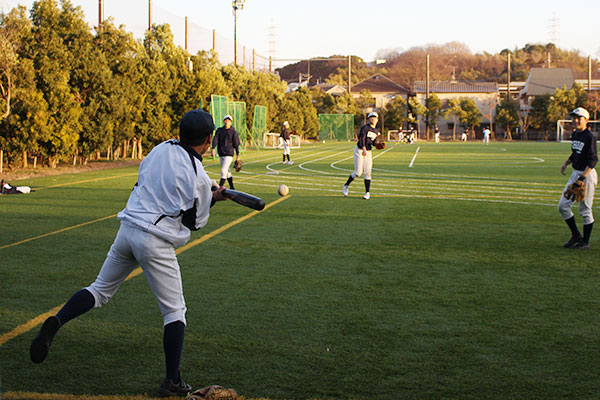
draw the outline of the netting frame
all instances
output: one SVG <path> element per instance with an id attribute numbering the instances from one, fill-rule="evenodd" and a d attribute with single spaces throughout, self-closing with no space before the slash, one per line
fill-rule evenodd
<path id="1" fill-rule="evenodd" d="M 280 133 L 265 132 L 263 136 L 263 145 L 265 149 L 283 149 L 283 140 L 284 139 L 280 138 Z M 291 134 L 290 137 L 290 148 L 296 149 L 301 147 L 301 139 L 299 135 Z"/>
<path id="2" fill-rule="evenodd" d="M 556 136 L 556 142 L 569 142 L 572 140 L 564 138 L 565 134 L 565 125 L 568 123 L 572 123 L 571 119 L 566 119 L 557 121 Z M 588 126 L 592 132 L 596 133 L 597 135 L 600 134 L 600 120 L 588 120 Z M 566 133 L 568 134 L 571 132 L 570 130 Z M 590 124 L 592 125 L 590 128 Z"/>
<path id="3" fill-rule="evenodd" d="M 354 114 L 318 114 L 319 124 L 319 130 L 317 135 L 319 140 L 346 140 L 348 141 L 354 139 L 355 134 L 354 129 Z"/>

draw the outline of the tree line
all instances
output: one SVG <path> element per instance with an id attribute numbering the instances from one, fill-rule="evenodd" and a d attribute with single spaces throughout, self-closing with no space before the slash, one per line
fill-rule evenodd
<path id="1" fill-rule="evenodd" d="M 173 43 L 173 35 L 168 25 L 153 25 L 145 34 L 143 40 L 137 40 L 122 26 L 116 27 L 110 19 L 104 22 L 101 29 L 92 30 L 84 19 L 83 11 L 67 0 L 38 0 L 29 11 L 21 5 L 0 16 L 0 148 L 11 165 L 18 165 L 34 155 L 40 163 L 55 166 L 61 161 L 80 159 L 82 163 L 101 154 L 115 158 L 135 153 L 139 156 L 164 140 L 178 136 L 178 122 L 186 111 L 201 107 L 209 112 L 211 94 L 227 95 L 230 100 L 245 101 L 247 108 L 247 125 L 251 126 L 255 105 L 264 105 L 268 109 L 267 130 L 280 130 L 283 121 L 289 120 L 299 132 L 318 132 L 318 118 L 308 91 L 286 93 L 286 84 L 275 75 L 248 71 L 242 67 L 220 65 L 215 52 L 202 50 L 193 56 Z"/>

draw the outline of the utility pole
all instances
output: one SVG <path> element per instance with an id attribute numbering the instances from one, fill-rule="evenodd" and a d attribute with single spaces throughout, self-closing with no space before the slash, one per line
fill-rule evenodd
<path id="1" fill-rule="evenodd" d="M 102 30 L 102 24 L 104 19 L 103 14 L 104 9 L 103 4 L 103 0 L 99 0 L 99 4 L 98 23 L 98 32 L 100 33 Z"/>
<path id="2" fill-rule="evenodd" d="M 216 31 L 217 30 L 213 29 L 212 34 L 212 48 L 213 52 L 216 52 Z"/>
<path id="3" fill-rule="evenodd" d="M 148 23 L 148 30 L 150 30 L 152 25 L 152 0 L 149 0 L 149 4 Z"/>
<path id="4" fill-rule="evenodd" d="M 244 5 L 245 0 L 233 0 L 232 3 L 233 12 L 234 18 L 234 65 L 237 66 L 237 12 L 238 10 L 242 10 Z"/>
<path id="5" fill-rule="evenodd" d="M 589 55 L 588 58 L 588 94 L 592 93 L 591 92 L 591 88 L 592 72 L 592 62 L 591 55 Z"/>
<path id="6" fill-rule="evenodd" d="M 185 48 L 186 54 L 188 51 L 188 18 L 186 15 L 185 20 Z"/>
<path id="7" fill-rule="evenodd" d="M 349 55 L 348 58 L 348 93 L 351 94 L 351 55 Z"/>
<path id="8" fill-rule="evenodd" d="M 426 100 L 425 102 L 427 110 L 426 121 L 426 135 L 428 141 L 429 139 L 429 127 L 430 123 L 429 112 L 429 107 L 430 85 L 430 56 L 431 55 L 427 54 L 426 61 Z"/>
<path id="9" fill-rule="evenodd" d="M 511 100 L 510 98 L 510 94 L 511 74 L 511 54 L 509 53 L 507 53 L 508 58 L 507 59 L 507 102 Z"/>

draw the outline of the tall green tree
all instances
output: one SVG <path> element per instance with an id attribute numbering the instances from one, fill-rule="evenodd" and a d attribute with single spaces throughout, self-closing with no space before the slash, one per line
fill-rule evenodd
<path id="1" fill-rule="evenodd" d="M 34 3 L 31 11 L 32 27 L 32 41 L 29 49 L 36 73 L 36 85 L 41 92 L 48 106 L 48 128 L 49 137 L 43 138 L 40 144 L 40 151 L 49 158 L 50 165 L 54 167 L 61 159 L 65 159 L 76 151 L 81 126 L 80 119 L 82 112 L 80 100 L 70 84 L 74 56 L 69 50 L 70 38 L 68 25 L 69 21 L 54 0 L 40 0 Z M 60 2 L 68 15 L 70 8 L 70 1 L 64 0 Z"/>
<path id="2" fill-rule="evenodd" d="M 401 96 L 397 96 L 386 105 L 382 111 L 385 119 L 385 124 L 388 129 L 396 129 L 400 130 L 403 128 L 403 124 L 407 121 L 407 110 L 406 101 Z"/>
<path id="3" fill-rule="evenodd" d="M 425 115 L 429 122 L 430 127 L 433 126 L 437 126 L 437 121 L 442 118 L 446 117 L 446 110 L 444 110 L 442 106 L 443 106 L 442 102 L 438 96 L 434 93 L 429 96 L 427 100 Z"/>
<path id="4" fill-rule="evenodd" d="M 506 132 L 506 136 L 508 140 L 512 140 L 512 130 L 518 126 L 520 122 L 519 108 L 518 104 L 511 99 L 507 98 L 502 101 L 497 107 L 496 112 L 495 123 L 504 127 Z"/>
<path id="5" fill-rule="evenodd" d="M 478 107 L 476 103 L 472 98 L 466 97 L 461 97 L 459 100 L 460 108 L 463 110 L 459 119 L 463 127 L 470 127 L 473 138 L 475 138 L 475 127 L 481 125 L 482 114 Z"/>
<path id="6" fill-rule="evenodd" d="M 548 107 L 548 118 L 554 123 L 561 119 L 569 119 L 569 112 L 575 108 L 586 104 L 586 93 L 583 87 L 579 84 L 575 83 L 572 88 L 568 89 L 565 87 L 556 89 L 550 100 Z"/>
<path id="7" fill-rule="evenodd" d="M 458 122 L 462 116 L 463 112 L 462 108 L 461 108 L 459 100 L 454 98 L 448 99 L 446 114 L 452 117 L 453 121 L 453 140 L 456 140 L 456 129 Z"/>

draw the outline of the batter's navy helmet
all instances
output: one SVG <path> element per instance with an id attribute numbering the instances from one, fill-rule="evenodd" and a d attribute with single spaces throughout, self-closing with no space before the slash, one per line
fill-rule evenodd
<path id="1" fill-rule="evenodd" d="M 181 142 L 193 146 L 199 145 L 213 132 L 215 128 L 212 116 L 208 113 L 200 109 L 196 109 L 188 112 L 184 115 L 180 122 L 179 128 L 179 134 Z"/>

